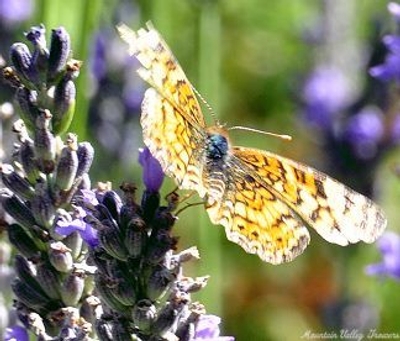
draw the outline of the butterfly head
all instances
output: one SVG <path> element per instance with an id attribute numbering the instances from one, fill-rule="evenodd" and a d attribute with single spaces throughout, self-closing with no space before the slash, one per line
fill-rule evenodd
<path id="1" fill-rule="evenodd" d="M 219 160 L 224 159 L 228 152 L 230 147 L 229 138 L 226 130 L 218 126 L 214 126 L 216 127 L 211 127 L 207 129 L 207 133 L 206 154 L 208 159 L 216 161 Z"/>

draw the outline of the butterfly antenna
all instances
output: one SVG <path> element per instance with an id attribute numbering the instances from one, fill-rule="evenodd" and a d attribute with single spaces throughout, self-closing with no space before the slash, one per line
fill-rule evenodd
<path id="1" fill-rule="evenodd" d="M 270 132 L 265 131 L 243 126 L 234 126 L 227 129 L 230 130 L 243 130 L 252 132 L 266 135 L 280 138 L 284 140 L 291 141 L 292 139 L 293 138 L 289 135 L 281 134 L 277 134 Z"/>
<path id="2" fill-rule="evenodd" d="M 191 85 L 193 90 L 198 97 L 208 110 L 210 113 L 214 121 L 214 122 L 218 122 L 216 115 L 211 106 L 204 98 L 199 92 L 193 85 Z"/>

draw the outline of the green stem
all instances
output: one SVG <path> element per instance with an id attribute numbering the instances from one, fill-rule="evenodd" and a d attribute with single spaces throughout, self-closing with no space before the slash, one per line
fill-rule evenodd
<path id="1" fill-rule="evenodd" d="M 221 46 L 220 31 L 220 17 L 217 3 L 212 1 L 207 1 L 200 6 L 199 48 L 199 66 L 198 85 L 200 93 L 205 97 L 216 112 L 219 112 L 220 74 Z M 222 247 L 220 238 L 220 234 L 216 234 L 210 227 L 209 219 L 203 214 L 203 220 L 200 225 L 208 228 L 199 228 L 199 249 L 202 250 L 202 259 L 200 273 L 206 273 L 213 274 L 206 290 L 200 292 L 200 301 L 206 306 L 207 310 L 221 316 L 222 308 L 222 280 L 223 276 L 222 259 Z M 205 112 L 205 116 L 209 115 Z"/>

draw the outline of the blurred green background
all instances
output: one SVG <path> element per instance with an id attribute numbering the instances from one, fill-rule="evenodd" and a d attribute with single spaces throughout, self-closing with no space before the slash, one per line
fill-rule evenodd
<path id="1" fill-rule="evenodd" d="M 96 158 L 91 173 L 92 181 L 112 181 L 116 189 L 123 179 L 141 183 L 141 170 L 137 163 L 137 148 L 142 146 L 139 118 L 140 99 L 146 86 L 134 72 L 136 64 L 126 66 L 126 48 L 117 36 L 115 25 L 122 21 L 136 30 L 150 20 L 168 43 L 190 80 L 214 110 L 218 119 L 230 126 L 242 125 L 294 136 L 290 142 L 242 131 L 231 132 L 234 144 L 266 149 L 309 164 L 333 175 L 326 163 L 328 156 L 323 149 L 318 134 L 302 121 L 302 87 L 309 73 L 320 63 L 338 64 L 351 81 L 354 98 L 360 95 L 367 81 L 367 63 L 380 37 L 392 29 L 393 25 L 384 0 L 335 1 L 307 0 L 144 0 L 140 1 L 54 0 L 33 0 L 33 13 L 28 19 L 8 26 L 9 30 L 2 33 L 1 52 L 6 60 L 8 46 L 15 41 L 24 39 L 22 32 L 39 23 L 44 23 L 48 31 L 61 25 L 66 27 L 72 38 L 74 58 L 85 61 L 78 82 L 78 98 L 76 115 L 71 130 L 79 134 L 79 141 L 88 140 L 96 147 Z M 358 245 L 345 248 L 329 244 L 312 231 L 312 242 L 304 254 L 291 263 L 278 266 L 266 264 L 225 239 L 223 227 L 211 225 L 202 206 L 189 208 L 180 215 L 174 233 L 180 236 L 179 245 L 181 249 L 197 244 L 202 257 L 196 267 L 185 269 L 188 276 L 210 275 L 209 285 L 196 298 L 205 304 L 208 312 L 222 316 L 223 335 L 234 335 L 237 340 L 295 340 L 312 333 L 354 329 L 366 335 L 372 328 L 383 333 L 400 333 L 400 284 L 390 279 L 381 280 L 364 274 L 364 266 L 379 261 L 380 257 L 375 245 Z M 389 229 L 399 231 L 396 210 L 399 200 L 399 181 L 391 169 L 398 159 L 395 147 L 380 159 L 374 178 L 378 194 L 375 199 L 383 205 L 389 216 Z M 134 93 L 137 101 L 126 106 L 122 100 L 124 93 Z M 168 179 L 162 189 L 165 195 L 175 186 Z M 204 113 L 208 122 L 212 123 L 212 117 L 206 107 Z M 4 102 L 9 94 L 5 90 L 0 99 Z M 353 181 L 347 177 L 339 180 L 349 183 Z"/>

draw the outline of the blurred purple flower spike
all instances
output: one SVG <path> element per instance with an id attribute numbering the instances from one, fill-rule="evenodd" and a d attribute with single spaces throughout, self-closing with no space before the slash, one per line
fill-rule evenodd
<path id="1" fill-rule="evenodd" d="M 92 49 L 91 54 L 91 59 L 90 63 L 91 67 L 91 71 L 93 75 L 98 81 L 102 80 L 105 76 L 107 72 L 107 36 L 106 32 L 99 31 L 94 37 L 94 41 L 91 48 Z"/>
<path id="2" fill-rule="evenodd" d="M 220 332 L 219 325 L 221 321 L 221 318 L 215 315 L 201 315 L 197 323 L 195 335 L 193 341 L 234 341 L 234 337 L 230 336 L 220 336 Z"/>
<path id="3" fill-rule="evenodd" d="M 378 241 L 378 247 L 381 253 L 383 258 L 381 263 L 373 264 L 370 265 L 365 268 L 366 273 L 369 275 L 388 276 L 400 280 L 400 236 L 393 232 L 385 232 L 382 236 Z"/>
<path id="4" fill-rule="evenodd" d="M 13 24 L 21 22 L 29 19 L 33 12 L 33 0 L 0 0 L 0 20 L 4 22 L 2 28 L 8 24 Z"/>
<path id="5" fill-rule="evenodd" d="M 338 112 L 345 108 L 349 101 L 348 94 L 348 82 L 347 80 L 340 70 L 330 67 L 320 66 L 314 70 L 306 82 L 303 92 L 303 98 L 306 104 L 305 119 L 308 123 L 314 126 L 325 129 L 331 128 L 332 123 Z"/>
<path id="6" fill-rule="evenodd" d="M 375 157 L 378 151 L 378 147 L 384 133 L 384 128 L 381 111 L 374 107 L 366 107 L 358 113 L 350 118 L 344 132 L 345 139 L 351 144 L 358 157 L 365 160 Z"/>
<path id="7" fill-rule="evenodd" d="M 161 187 L 164 178 L 164 174 L 160 164 L 157 159 L 152 156 L 148 148 L 139 148 L 139 161 L 142 166 L 143 170 L 143 180 L 146 187 L 149 191 L 154 192 L 158 192 Z"/>
<path id="8" fill-rule="evenodd" d="M 6 328 L 4 335 L 4 340 L 7 341 L 29 341 L 29 338 L 27 330 L 21 326 L 16 325 L 11 327 Z"/>

